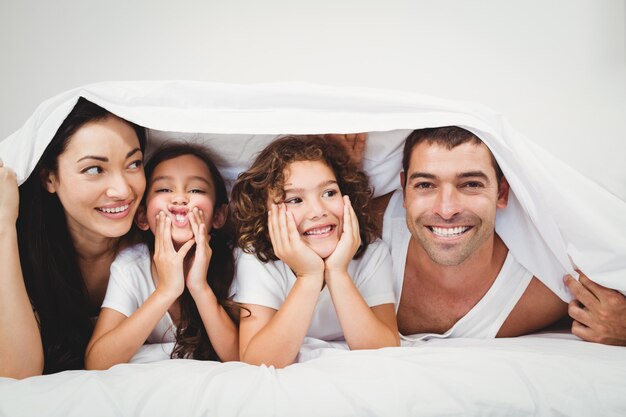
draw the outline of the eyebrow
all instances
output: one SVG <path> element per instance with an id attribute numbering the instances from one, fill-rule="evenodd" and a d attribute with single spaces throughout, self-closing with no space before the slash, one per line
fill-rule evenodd
<path id="1" fill-rule="evenodd" d="M 481 171 L 469 171 L 465 172 L 462 172 L 456 175 L 457 178 L 481 178 L 488 182 L 489 182 L 489 178 L 485 172 Z M 417 178 L 425 178 L 434 180 L 437 179 L 437 176 L 433 174 L 425 172 L 413 172 L 409 177 L 409 182 Z"/>
<path id="2" fill-rule="evenodd" d="M 315 187 L 312 188 L 322 188 L 332 184 L 337 184 L 337 180 L 328 180 L 319 184 Z M 304 188 L 284 188 L 284 192 L 300 193 L 306 191 Z M 290 184 L 286 184 L 284 185 L 288 185 Z"/>
<path id="3" fill-rule="evenodd" d="M 186 180 L 197 180 L 205 183 L 210 186 L 213 184 L 205 178 L 201 176 L 191 176 L 186 178 Z M 153 178 L 151 181 L 152 184 L 158 181 L 166 180 L 170 180 L 170 181 L 174 179 L 173 176 L 167 176 L 164 175 Z"/>
<path id="4" fill-rule="evenodd" d="M 88 159 L 92 159 L 97 160 L 103 162 L 107 162 L 110 160 L 106 157 L 91 155 L 87 155 L 75 161 L 78 162 Z M 127 159 L 137 152 L 141 152 L 141 148 L 136 148 L 127 153 L 125 159 Z"/>

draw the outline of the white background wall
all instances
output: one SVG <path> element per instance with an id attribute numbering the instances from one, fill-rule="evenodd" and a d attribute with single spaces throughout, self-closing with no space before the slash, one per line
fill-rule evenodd
<path id="1" fill-rule="evenodd" d="M 17 130 L 40 102 L 59 92 L 87 83 L 109 80 L 160 79 L 188 79 L 245 83 L 289 80 L 407 90 L 448 98 L 478 101 L 504 113 L 519 130 L 626 200 L 626 0 L 620 0 L 430 1 L 402 0 L 124 0 L 0 0 L 0 139 Z"/>

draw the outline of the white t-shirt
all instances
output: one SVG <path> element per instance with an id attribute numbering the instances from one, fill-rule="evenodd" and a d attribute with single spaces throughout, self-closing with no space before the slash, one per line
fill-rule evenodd
<path id="1" fill-rule="evenodd" d="M 495 337 L 498 331 L 521 297 L 531 281 L 533 274 L 524 268 L 509 251 L 506 259 L 498 275 L 489 290 L 471 310 L 443 334 L 428 333 L 413 335 L 400 335 L 404 341 L 426 340 L 433 338 L 461 337 L 490 338 Z M 411 237 L 406 222 L 406 212 L 403 206 L 403 197 L 402 190 L 397 190 L 393 195 L 384 214 L 383 233 L 383 239 L 389 246 L 393 262 L 394 293 L 398 301 L 396 305 L 396 311 L 401 297 L 408 247 Z"/>
<path id="2" fill-rule="evenodd" d="M 156 289 L 151 273 L 151 257 L 148 247 L 144 244 L 138 244 L 122 251 L 118 254 L 111 266 L 109 282 L 102 307 L 111 308 L 129 317 L 137 310 Z M 169 314 L 165 313 L 147 339 L 148 344 L 175 342 L 176 329 Z"/>
<path id="3" fill-rule="evenodd" d="M 278 310 L 286 299 L 297 278 L 291 269 L 281 260 L 262 263 L 255 255 L 245 253 L 239 248 L 236 253 L 236 262 L 235 277 L 230 291 L 235 293 L 233 300 L 240 303 L 260 305 Z M 348 267 L 348 273 L 367 304 L 371 307 L 384 304 L 395 303 L 395 299 L 392 286 L 392 270 L 391 259 L 387 247 L 380 239 L 369 245 L 363 255 L 358 259 L 351 261 Z M 311 323 L 306 336 L 328 341 L 343 340 L 343 332 L 339 323 L 329 290 L 326 286 L 321 291 L 313 315 Z"/>

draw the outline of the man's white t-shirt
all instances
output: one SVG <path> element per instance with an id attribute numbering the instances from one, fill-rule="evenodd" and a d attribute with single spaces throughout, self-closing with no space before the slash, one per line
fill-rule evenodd
<path id="1" fill-rule="evenodd" d="M 113 309 L 129 317 L 139 308 L 156 289 L 151 272 L 151 255 L 148 248 L 145 244 L 138 244 L 120 252 L 112 264 L 107 291 L 102 306 Z M 147 339 L 148 344 L 174 342 L 176 329 L 169 314 L 165 313 Z"/>
<path id="2" fill-rule="evenodd" d="M 239 248 L 236 253 L 236 269 L 234 281 L 230 291 L 234 293 L 234 301 L 245 304 L 255 304 L 278 310 L 284 302 L 295 283 L 297 278 L 291 269 L 282 261 L 270 261 L 266 263 L 261 262 L 255 255 L 245 253 Z M 368 306 L 372 307 L 378 305 L 395 303 L 395 299 L 392 284 L 392 268 L 390 255 L 386 245 L 379 239 L 367 246 L 366 250 L 360 258 L 351 261 L 348 267 L 348 273 Z M 343 332 L 338 320 L 328 287 L 324 286 L 320 293 L 318 301 L 306 336 L 328 341 L 343 340 Z"/>

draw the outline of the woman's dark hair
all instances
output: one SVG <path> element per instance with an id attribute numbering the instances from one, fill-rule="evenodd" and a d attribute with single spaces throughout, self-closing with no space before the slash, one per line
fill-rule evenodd
<path id="1" fill-rule="evenodd" d="M 270 195 L 276 195 L 281 202 L 284 198 L 284 172 L 290 163 L 300 161 L 320 161 L 327 165 L 334 173 L 342 195 L 348 195 L 359 222 L 361 245 L 354 256 L 358 259 L 377 235 L 378 230 L 369 209 L 369 202 L 373 192 L 370 186 L 368 177 L 349 157 L 344 148 L 335 140 L 322 136 L 286 136 L 275 141 L 266 147 L 257 157 L 250 168 L 239 175 L 231 193 L 231 214 L 238 239 L 236 244 L 246 252 L 255 254 L 257 258 L 263 262 L 278 259 L 274 253 L 268 230 L 268 215 L 267 202 Z"/>
<path id="2" fill-rule="evenodd" d="M 195 303 L 186 287 L 180 299 L 180 322 L 177 327 L 176 334 L 176 344 L 171 354 L 171 358 L 188 358 L 204 360 L 220 360 L 212 345 Z M 207 274 L 207 282 L 218 300 L 228 310 L 236 304 L 228 299 L 228 292 L 234 276 L 234 259 L 232 249 L 232 236 L 227 225 L 218 229 L 214 228 L 210 231 L 211 237 L 209 244 L 212 250 L 212 254 Z M 208 150 L 196 144 L 184 143 L 170 143 L 163 146 L 157 150 L 145 165 L 146 178 L 149 187 L 156 167 L 162 162 L 186 155 L 191 155 L 201 160 L 209 170 L 215 190 L 215 198 L 214 211 L 223 206 L 228 204 L 228 196 L 225 183 Z M 149 231 L 145 233 L 145 238 L 152 251 L 154 247 L 154 235 Z M 146 202 L 144 197 L 144 207 Z"/>
<path id="3" fill-rule="evenodd" d="M 59 155 L 65 151 L 73 134 L 86 123 L 116 116 L 103 108 L 81 97 L 59 128 L 47 147 L 32 173 L 19 189 L 20 195 L 19 215 L 17 223 L 18 241 L 21 265 L 28 294 L 39 323 L 44 352 L 44 373 L 52 373 L 70 369 L 82 369 L 84 365 L 84 353 L 93 330 L 92 316 L 97 315 L 97 310 L 91 307 L 73 243 L 69 233 L 64 210 L 56 194 L 49 193 L 43 186 L 42 177 L 49 172 L 57 172 Z M 128 122 L 135 129 L 142 151 L 145 146 L 145 132 L 143 128 Z"/>

